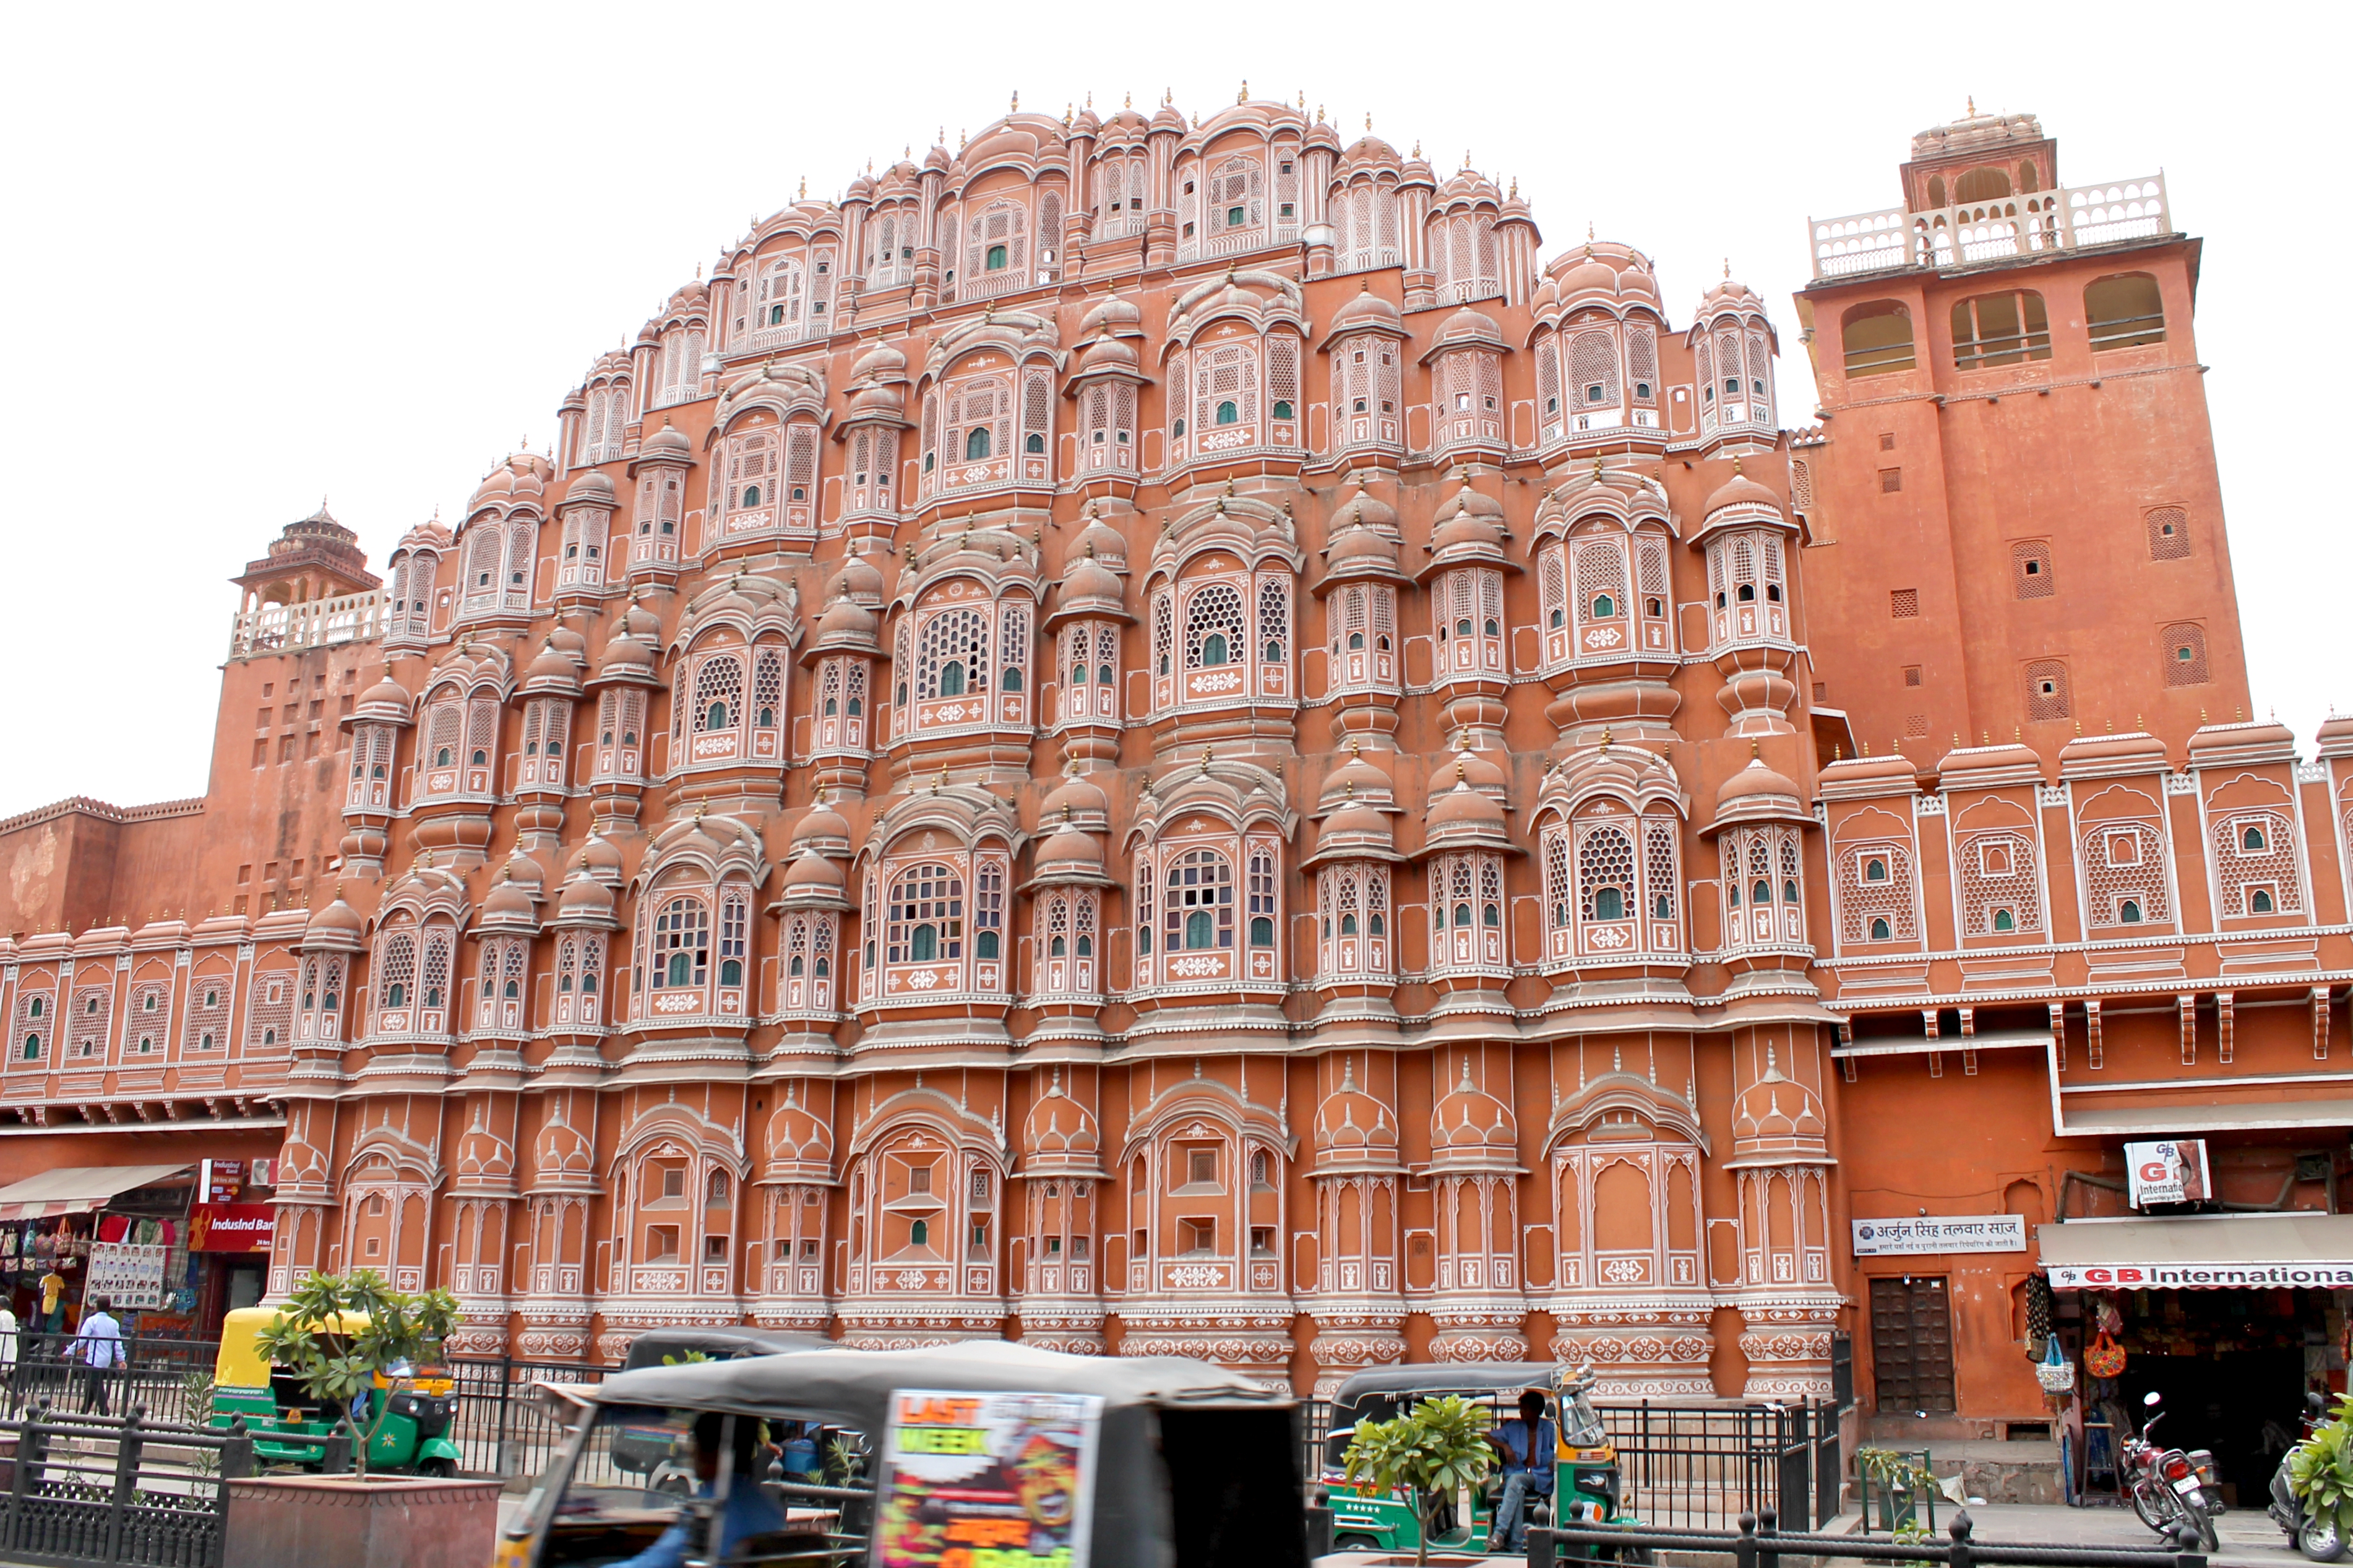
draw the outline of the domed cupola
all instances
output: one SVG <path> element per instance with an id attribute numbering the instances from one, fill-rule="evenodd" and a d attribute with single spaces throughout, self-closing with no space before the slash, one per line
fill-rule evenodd
<path id="1" fill-rule="evenodd" d="M 1468 760 L 1459 759 L 1440 769 L 1440 779 L 1450 781 L 1433 790 L 1424 816 L 1424 853 L 1474 848 L 1517 853 L 1509 836 L 1504 808 L 1497 799 L 1470 783 Z"/>
<path id="2" fill-rule="evenodd" d="M 1516 1118 L 1507 1103 L 1474 1085 L 1470 1053 L 1462 1054 L 1460 1078 L 1434 1105 L 1431 1121 L 1431 1167 L 1433 1171 L 1493 1170 L 1499 1160 L 1506 1167 L 1516 1166 L 1517 1140 Z"/>
<path id="3" fill-rule="evenodd" d="M 1082 1177 L 1101 1177 L 1101 1129 L 1094 1114 L 1064 1089 L 1059 1068 L 1047 1088 L 1034 1098 L 1025 1117 L 1022 1130 L 1022 1173 L 1026 1176 L 1058 1175 Z"/>
<path id="4" fill-rule="evenodd" d="M 1342 1082 L 1324 1097 L 1316 1111 L 1314 1169 L 1319 1174 L 1353 1171 L 1389 1171 L 1399 1167 L 1399 1141 L 1397 1121 L 1388 1107 L 1356 1085 L 1353 1053 L 1341 1056 Z"/>

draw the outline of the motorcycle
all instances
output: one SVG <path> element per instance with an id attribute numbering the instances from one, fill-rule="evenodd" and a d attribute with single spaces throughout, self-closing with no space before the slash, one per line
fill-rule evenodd
<path id="1" fill-rule="evenodd" d="M 2326 1419 L 2326 1402 L 2320 1393 L 2306 1392 L 2302 1439 L 2284 1453 L 2270 1483 L 2269 1516 L 2284 1529 L 2298 1550 L 2312 1562 L 2335 1563 L 2347 1554 L 2348 1542 L 2333 1519 L 2315 1516 L 2306 1510 L 2304 1500 L 2294 1494 L 2290 1482 L 2290 1465 L 2295 1453 L 2311 1439 L 2314 1429 Z"/>
<path id="2" fill-rule="evenodd" d="M 2151 1412 L 2137 1436 L 2128 1436 L 2122 1449 L 2123 1468 L 2134 1509 L 2144 1523 L 2162 1537 L 2172 1538 L 2178 1526 L 2186 1525 L 2208 1554 L 2219 1551 L 2219 1537 L 2212 1520 L 2220 1500 L 2211 1454 L 2158 1447 L 2149 1437 L 2163 1416 L 2160 1395 L 2151 1391 L 2142 1403 Z"/>

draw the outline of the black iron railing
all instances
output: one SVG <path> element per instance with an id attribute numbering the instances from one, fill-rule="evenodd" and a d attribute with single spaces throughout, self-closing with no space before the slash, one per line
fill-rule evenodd
<path id="1" fill-rule="evenodd" d="M 55 1410 L 119 1416 L 142 1406 L 156 1424 L 188 1421 L 204 1415 L 202 1394 L 213 1377 L 218 1351 L 218 1341 L 151 1337 L 124 1337 L 119 1365 L 90 1369 L 70 1334 L 43 1335 L 28 1330 L 20 1335 L 17 1358 L 0 1389 L 0 1412 L 12 1415 L 46 1403 Z"/>
<path id="2" fill-rule="evenodd" d="M 462 1470 L 495 1476 L 538 1475 L 565 1439 L 565 1428 L 543 1411 L 530 1391 L 538 1383 L 596 1384 L 615 1369 L 568 1362 L 540 1361 L 501 1358 L 449 1358 L 456 1400 L 448 1436 L 463 1454 Z"/>
<path id="3" fill-rule="evenodd" d="M 1936 1563 L 1963 1568 L 1979 1564 L 2020 1568 L 2207 1568 L 2203 1553 L 2158 1548 L 2097 1548 L 2050 1543 L 1986 1543 L 1973 1540 L 1971 1517 L 1964 1510 L 1952 1520 L 1946 1539 L 1897 1540 L 1888 1535 L 1837 1535 L 1778 1531 L 1772 1510 L 1760 1516 L 1743 1514 L 1733 1531 L 1670 1530 L 1647 1527 L 1535 1527 L 1528 1531 L 1526 1568 L 1554 1568 L 1564 1563 L 1655 1562 L 1661 1553 L 1728 1557 L 1735 1568 L 1780 1568 L 1783 1559 L 1851 1559 L 1877 1563 Z"/>
<path id="4" fill-rule="evenodd" d="M 223 1562 L 227 1481 L 253 1473 L 253 1446 L 240 1421 L 223 1430 L 148 1421 L 139 1409 L 119 1417 L 69 1415 L 37 1407 L 26 1419 L 0 1421 L 0 1560 L 72 1568 L 100 1564 L 138 1568 L 216 1568 Z"/>

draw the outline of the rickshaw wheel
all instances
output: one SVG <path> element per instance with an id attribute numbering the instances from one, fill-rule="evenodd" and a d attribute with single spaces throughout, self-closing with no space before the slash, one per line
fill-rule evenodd
<path id="1" fill-rule="evenodd" d="M 1380 1550 L 1379 1543 L 1371 1537 L 1352 1533 L 1340 1536 L 1334 1541 L 1335 1551 L 1352 1551 L 1371 1552 Z"/>
<path id="2" fill-rule="evenodd" d="M 435 1479 L 450 1479 L 456 1477 L 455 1462 L 445 1457 L 438 1457 L 419 1462 L 417 1472 L 420 1478 Z"/>

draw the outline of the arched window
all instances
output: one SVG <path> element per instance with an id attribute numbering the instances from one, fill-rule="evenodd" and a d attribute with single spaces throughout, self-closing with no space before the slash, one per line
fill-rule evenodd
<path id="1" fill-rule="evenodd" d="M 1217 405 L 1215 412 L 1215 423 L 1220 427 L 1235 424 L 1239 419 L 1239 408 L 1234 400 L 1221 400 Z"/>
<path id="2" fill-rule="evenodd" d="M 1858 305 L 1847 313 L 1842 324 L 1843 371 L 1850 379 L 1914 369 L 1915 363 L 1914 335 L 1906 307 L 1897 301 L 1886 300 Z"/>
<path id="3" fill-rule="evenodd" d="M 2140 903 L 2137 900 L 2128 898 L 2122 901 L 2118 907 L 2118 919 L 2120 924 L 2134 924 L 2140 923 L 2143 917 Z"/>
<path id="4" fill-rule="evenodd" d="M 710 921 L 709 906 L 699 897 L 673 897 L 660 906 L 653 921 L 649 964 L 654 990 L 679 989 L 702 986 L 708 979 Z"/>
<path id="5" fill-rule="evenodd" d="M 967 431 L 965 447 L 965 456 L 967 461 L 985 461 L 990 454 L 990 431 L 987 426 L 977 426 Z"/>
<path id="6" fill-rule="evenodd" d="M 2267 848 L 2265 837 L 2262 827 L 2257 824 L 2249 824 L 2243 830 L 2241 836 L 2241 849 L 2246 852 L 2262 852 Z"/>
<path id="7" fill-rule="evenodd" d="M 1230 864 L 1219 852 L 1200 848 L 1176 856 L 1166 873 L 1164 911 L 1166 947 L 1169 949 L 1230 949 L 1234 944 L 1234 889 Z"/>
<path id="8" fill-rule="evenodd" d="M 1594 897 L 1594 917 L 1600 920 L 1619 920 L 1624 917 L 1624 898 L 1620 888 L 1606 885 L 1597 889 Z"/>
<path id="9" fill-rule="evenodd" d="M 2095 352 L 2159 344 L 2165 340 L 2164 307 L 2158 285 L 2153 274 L 2129 273 L 2097 280 L 2084 290 L 2084 305 L 2090 344 Z"/>
<path id="10" fill-rule="evenodd" d="M 965 688 L 965 667 L 961 661 L 950 661 L 942 667 L 939 679 L 940 694 L 944 696 L 955 696 L 964 694 Z"/>
<path id="11" fill-rule="evenodd" d="M 1615 603 L 1609 595 L 1602 594 L 1595 597 L 1592 602 L 1592 613 L 1595 619 L 1608 619 L 1616 615 Z M 1469 624 L 1466 620 L 1459 630 L 1467 636 L 1470 629 Z"/>
<path id="12" fill-rule="evenodd" d="M 1888 876 L 1887 863 L 1883 858 L 1874 856 L 1866 858 L 1863 863 L 1863 880 L 1873 882 L 1884 882 Z"/>
<path id="13" fill-rule="evenodd" d="M 945 863 L 933 863 L 914 866 L 899 874 L 892 885 L 887 916 L 887 961 L 893 963 L 921 963 L 961 959 L 964 937 L 965 893 L 961 875 Z"/>
<path id="14" fill-rule="evenodd" d="M 1871 919 L 1869 927 L 1870 938 L 1875 941 L 1891 939 L 1890 922 L 1884 917 L 1874 916 Z"/>

